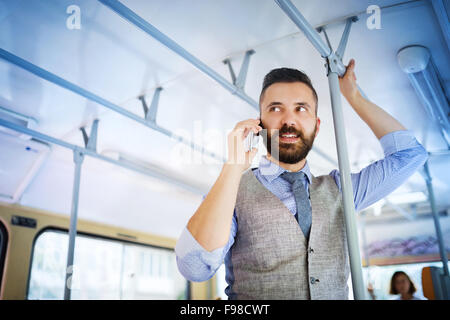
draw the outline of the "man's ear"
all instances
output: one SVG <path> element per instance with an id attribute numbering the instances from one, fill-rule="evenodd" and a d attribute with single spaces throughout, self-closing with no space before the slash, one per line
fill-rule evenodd
<path id="1" fill-rule="evenodd" d="M 318 134 L 320 129 L 320 125 L 321 121 L 319 117 L 317 117 L 317 121 L 316 126 L 317 126 L 316 129 L 315 138 Z"/>

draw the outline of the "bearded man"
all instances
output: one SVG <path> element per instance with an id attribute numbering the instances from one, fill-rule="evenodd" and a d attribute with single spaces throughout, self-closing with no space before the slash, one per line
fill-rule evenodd
<path id="1" fill-rule="evenodd" d="M 224 290 L 230 299 L 348 299 L 349 260 L 343 213 L 340 174 L 336 169 L 325 175 L 315 177 L 310 171 L 307 156 L 320 129 L 317 94 L 308 76 L 299 70 L 286 68 L 273 69 L 265 76 L 260 97 L 260 118 L 240 121 L 228 136 L 228 160 L 223 166 L 221 173 L 182 233 L 175 248 L 178 268 L 187 279 L 194 281 L 204 281 L 211 278 L 224 261 L 228 287 Z M 384 158 L 351 175 L 355 207 L 356 211 L 360 211 L 386 196 L 402 184 L 426 162 L 428 154 L 410 131 L 404 128 L 399 122 L 378 106 L 364 98 L 358 90 L 354 70 L 355 62 L 352 58 L 344 76 L 339 79 L 341 92 L 358 115 L 370 128 L 378 139 L 384 151 Z M 258 149 L 247 151 L 243 141 L 250 131 L 260 133 L 263 128 L 268 131 L 264 143 L 267 149 L 267 156 L 262 157 L 258 168 L 249 168 Z"/>

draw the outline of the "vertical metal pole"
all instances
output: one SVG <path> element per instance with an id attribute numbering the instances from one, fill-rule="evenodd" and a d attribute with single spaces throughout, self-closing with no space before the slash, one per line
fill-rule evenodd
<path id="1" fill-rule="evenodd" d="M 84 154 L 79 150 L 75 149 L 74 152 L 74 156 L 75 170 L 73 187 L 72 202 L 71 214 L 70 218 L 69 237 L 69 243 L 67 260 L 66 271 L 65 283 L 64 288 L 64 300 L 70 300 L 71 296 L 71 292 L 72 282 L 70 278 L 73 277 L 73 269 L 74 253 L 75 243 L 77 228 L 77 219 L 78 211 L 79 195 L 80 183 L 81 171 L 82 163 L 84 158 Z"/>
<path id="2" fill-rule="evenodd" d="M 303 32 L 317 50 L 318 50 L 322 57 L 327 59 L 329 71 L 328 76 L 334 123 L 341 183 L 348 246 L 352 279 L 354 298 L 358 300 L 365 300 L 365 292 L 363 279 L 358 236 L 356 226 L 356 221 L 350 170 L 346 140 L 338 75 L 345 75 L 346 68 L 341 60 L 321 38 L 317 31 L 312 27 L 290 0 L 274 0 L 288 16 Z M 344 48 L 344 43 L 341 44 L 341 54 Z M 347 31 L 343 36 L 349 36 Z"/>
<path id="3" fill-rule="evenodd" d="M 442 291 L 442 295 L 443 299 L 448 300 L 450 299 L 450 277 L 448 265 L 448 260 L 445 245 L 442 234 L 438 213 L 436 207 L 435 199 L 432 184 L 432 180 L 429 169 L 428 160 L 424 166 L 425 179 L 426 181 L 428 192 L 428 196 L 430 203 L 435 227 L 441 259 L 443 264 L 443 269 L 444 273 L 440 275 L 440 286 Z"/>
<path id="4" fill-rule="evenodd" d="M 356 300 L 365 300 L 365 292 L 362 272 L 361 259 L 359 249 L 359 243 L 356 225 L 356 218 L 353 195 L 353 190 L 351 178 L 345 131 L 345 126 L 341 102 L 341 98 L 338 75 L 337 72 L 329 72 L 328 76 L 335 132 L 338 158 L 344 210 L 345 222 L 349 254 L 354 296 Z"/>
<path id="5" fill-rule="evenodd" d="M 441 259 L 443 264 L 444 275 L 448 277 L 450 276 L 449 272 L 447 254 L 442 234 L 438 213 L 436 207 L 435 199 L 432 184 L 432 179 L 429 170 L 428 160 L 424 165 L 424 169 L 426 177 L 426 181 L 428 192 L 428 196 L 432 212 L 432 214 L 436 231 L 437 238 L 440 252 Z"/>

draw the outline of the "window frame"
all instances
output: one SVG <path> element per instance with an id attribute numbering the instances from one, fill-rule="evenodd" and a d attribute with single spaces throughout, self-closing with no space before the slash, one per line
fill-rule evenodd
<path id="1" fill-rule="evenodd" d="M 156 249 L 160 249 L 165 250 L 171 252 L 175 252 L 175 250 L 169 248 L 156 245 L 148 244 L 136 241 L 129 240 L 123 239 L 119 239 L 107 236 L 80 231 L 77 231 L 76 236 L 83 236 L 95 239 L 105 240 L 119 242 L 119 243 L 136 245 Z M 34 238 L 32 243 L 31 254 L 27 279 L 26 292 L 25 299 L 28 300 L 32 267 L 33 263 L 34 253 L 36 242 L 40 236 L 46 232 L 55 232 L 69 235 L 68 229 L 57 227 L 51 226 L 43 228 L 37 232 Z M 191 300 L 190 287 L 190 281 L 185 279 L 186 284 L 185 286 L 186 296 L 186 300 Z M 1 220 L 0 223 L 1 226 Z"/>
<path id="2" fill-rule="evenodd" d="M 9 236 L 8 231 L 4 223 L 0 218 L 0 293 L 2 286 L 3 282 L 4 266 L 5 268 L 6 255 L 8 246 Z"/>

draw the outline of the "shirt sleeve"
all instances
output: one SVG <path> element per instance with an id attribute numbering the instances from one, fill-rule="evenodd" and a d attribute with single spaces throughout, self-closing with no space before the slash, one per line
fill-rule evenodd
<path id="1" fill-rule="evenodd" d="M 199 282 L 201 281 L 205 281 L 213 277 L 217 270 L 221 265 L 227 252 L 233 244 L 237 229 L 237 222 L 235 214 L 233 214 L 232 222 L 230 232 L 229 239 L 226 245 L 210 252 L 205 249 L 199 244 L 186 227 L 184 229 L 175 247 L 177 265 L 180 272 L 186 279 Z"/>
<path id="2" fill-rule="evenodd" d="M 385 157 L 377 161 L 362 169 L 360 172 L 351 174 L 355 207 L 355 211 L 360 211 L 366 208 L 388 195 L 404 183 L 414 172 L 422 167 L 428 158 L 428 153 L 416 139 L 410 130 L 402 130 L 393 132 L 387 134 L 380 139 L 380 143 L 383 149 Z M 340 174 L 338 170 L 334 170 L 329 173 L 334 179 L 341 192 Z"/>

